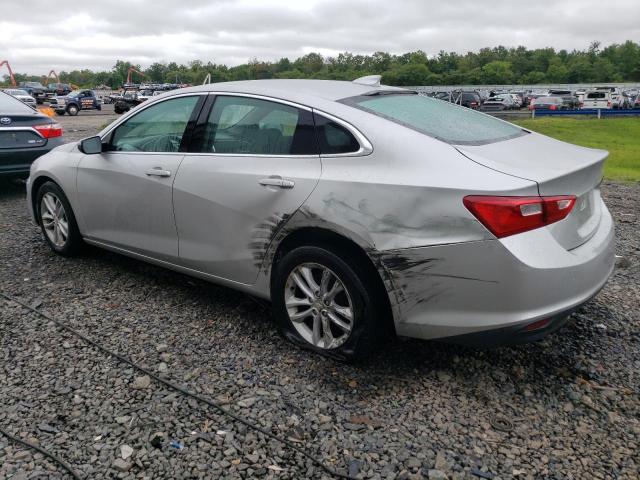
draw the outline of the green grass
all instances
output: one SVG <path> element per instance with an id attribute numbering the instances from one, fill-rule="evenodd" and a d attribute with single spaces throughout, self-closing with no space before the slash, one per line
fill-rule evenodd
<path id="1" fill-rule="evenodd" d="M 624 181 L 640 181 L 640 117 L 628 118 L 586 119 L 566 118 L 546 118 L 520 120 L 514 122 L 523 127 L 560 140 L 588 147 L 603 149 L 609 151 L 610 155 L 605 163 L 604 172 L 605 179 Z"/>

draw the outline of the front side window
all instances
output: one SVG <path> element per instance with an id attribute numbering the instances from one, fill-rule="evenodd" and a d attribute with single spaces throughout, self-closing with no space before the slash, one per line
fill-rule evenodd
<path id="1" fill-rule="evenodd" d="M 481 113 L 427 97 L 415 94 L 387 94 L 379 96 L 361 96 L 344 99 L 342 102 L 425 134 L 451 144 L 487 144 L 527 134 L 526 131 L 516 126 Z M 512 99 L 507 96 L 493 97 L 489 100 L 512 103 Z"/>
<path id="2" fill-rule="evenodd" d="M 217 96 L 205 128 L 202 151 L 209 153 L 263 155 L 318 155 L 318 149 L 313 127 L 313 119 L 310 112 L 280 103 L 255 98 L 236 96 Z"/>
<path id="3" fill-rule="evenodd" d="M 180 147 L 185 130 L 199 97 L 195 96 L 187 96 L 164 101 L 147 108 L 127 120 L 114 131 L 111 142 L 111 151 L 143 152 L 178 152 Z"/>

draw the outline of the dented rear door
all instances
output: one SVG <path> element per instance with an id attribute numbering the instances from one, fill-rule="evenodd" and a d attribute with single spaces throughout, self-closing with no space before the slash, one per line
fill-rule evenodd
<path id="1" fill-rule="evenodd" d="M 311 193 L 317 184 L 321 173 L 321 165 L 313 130 L 313 121 L 310 111 L 283 103 L 225 93 L 216 97 L 210 113 L 206 112 L 197 129 L 197 152 L 186 153 L 174 183 L 174 210 L 179 240 L 180 263 L 189 268 L 225 279 L 245 284 L 254 284 L 267 250 L 274 236 Z"/>

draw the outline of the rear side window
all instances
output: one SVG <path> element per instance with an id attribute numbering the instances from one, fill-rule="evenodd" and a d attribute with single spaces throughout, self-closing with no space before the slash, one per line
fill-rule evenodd
<path id="1" fill-rule="evenodd" d="M 318 155 L 317 141 L 314 134 L 313 119 L 311 112 L 288 105 L 256 98 L 236 96 L 217 96 L 205 128 L 202 151 L 207 153 L 261 155 Z"/>
<path id="2" fill-rule="evenodd" d="M 360 145 L 352 133 L 341 125 L 319 114 L 314 114 L 319 146 L 321 154 L 326 155 L 352 153 L 360 150 Z"/>
<path id="3" fill-rule="evenodd" d="M 342 102 L 371 113 L 425 134 L 451 144 L 467 144 L 474 145 L 491 143 L 517 137 L 528 133 L 516 126 L 470 109 L 460 107 L 447 102 L 438 101 L 431 98 L 415 94 L 389 94 L 391 95 L 353 97 L 342 100 Z"/>

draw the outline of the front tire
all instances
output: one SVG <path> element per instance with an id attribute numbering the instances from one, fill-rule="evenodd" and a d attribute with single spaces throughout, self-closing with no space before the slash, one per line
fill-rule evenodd
<path id="1" fill-rule="evenodd" d="M 36 198 L 36 208 L 38 221 L 45 239 L 52 251 L 63 256 L 73 256 L 79 252 L 83 243 L 74 214 L 66 196 L 60 187 L 52 182 L 46 182 L 39 188 Z"/>
<path id="2" fill-rule="evenodd" d="M 74 105 L 70 105 L 67 109 L 67 113 L 71 116 L 75 116 L 79 113 L 79 109 L 78 107 Z"/>
<path id="3" fill-rule="evenodd" d="M 340 360 L 355 361 L 363 359 L 375 352 L 381 346 L 386 330 L 384 324 L 385 305 L 373 281 L 358 262 L 349 255 L 340 255 L 322 247 L 304 246 L 288 252 L 274 267 L 271 292 L 274 316 L 281 332 L 287 339 L 302 347 Z"/>

